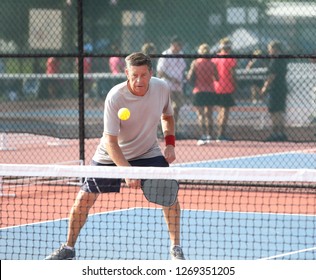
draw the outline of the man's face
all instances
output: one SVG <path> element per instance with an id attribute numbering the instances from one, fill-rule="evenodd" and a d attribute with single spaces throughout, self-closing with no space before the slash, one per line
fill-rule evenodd
<path id="1" fill-rule="evenodd" d="M 138 96 L 144 96 L 146 93 L 148 89 L 150 80 L 152 76 L 152 71 L 149 71 L 149 70 L 146 64 L 142 66 L 131 66 L 127 67 L 125 71 L 128 81 L 129 90 L 134 94 Z"/>

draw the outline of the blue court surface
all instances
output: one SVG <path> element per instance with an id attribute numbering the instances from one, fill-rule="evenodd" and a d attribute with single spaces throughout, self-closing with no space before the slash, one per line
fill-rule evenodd
<path id="1" fill-rule="evenodd" d="M 182 211 L 181 222 L 181 234 L 182 245 L 186 258 L 190 260 L 247 260 L 266 259 L 289 260 L 311 260 L 316 259 L 316 215 L 307 215 L 242 212 L 216 211 L 190 209 Z M 151 208 L 132 208 L 90 215 L 88 221 L 82 230 L 76 245 L 77 259 L 136 259 L 165 260 L 169 259 L 169 238 L 161 209 Z M 0 259 L 42 259 L 60 246 L 66 239 L 68 220 L 64 219 L 0 229 Z M 309 153 L 288 153 L 284 154 L 268 155 L 228 159 L 200 163 L 190 163 L 181 166 L 240 168 L 309 168 L 314 169 L 316 165 L 316 155 Z"/>
<path id="2" fill-rule="evenodd" d="M 288 153 L 272 154 L 253 156 L 235 158 L 223 159 L 211 161 L 204 161 L 188 163 L 178 164 L 174 166 L 193 167 L 198 167 L 221 168 L 275 168 L 298 169 L 316 169 L 316 153 L 296 153 Z"/>
<path id="3" fill-rule="evenodd" d="M 309 260 L 316 259 L 315 236 L 316 216 L 229 212 L 184 210 L 182 214 L 182 244 L 187 260 L 251 260 L 267 258 L 286 260 Z M 77 242 L 77 259 L 136 259 L 167 260 L 169 256 L 168 250 L 169 246 L 168 235 L 161 210 L 150 208 L 135 208 L 123 211 L 109 212 L 90 216 Z M 10 228 L 1 230 L 0 251 L 0 259 L 43 259 L 61 244 L 66 239 L 67 219 Z"/>

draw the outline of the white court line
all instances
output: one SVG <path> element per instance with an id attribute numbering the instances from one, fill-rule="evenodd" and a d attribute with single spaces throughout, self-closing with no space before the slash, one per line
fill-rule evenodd
<path id="1" fill-rule="evenodd" d="M 316 217 L 316 215 L 310 214 L 301 214 L 281 213 L 259 212 L 236 211 L 212 210 L 190 209 L 182 209 L 182 212 L 189 212 L 193 211 L 198 212 L 208 212 L 227 213 L 231 213 L 235 214 L 236 213 L 248 215 L 269 215 L 288 216 L 297 216 L 312 217 Z M 133 211 L 139 209 L 157 210 L 161 210 L 161 208 L 157 207 L 131 207 L 133 208 L 128 208 L 117 210 L 100 212 L 98 213 L 89 214 L 88 216 L 90 217 L 100 215 L 109 214 L 118 212 L 129 211 Z M 46 223 L 52 223 L 60 221 L 68 220 L 70 218 L 66 218 L 51 220 L 49 220 L 31 223 L 23 224 L 12 226 L 0 228 L 0 231 L 15 228 L 30 226 L 43 224 Z"/>
<path id="2" fill-rule="evenodd" d="M 59 219 L 42 221 L 38 222 L 23 224 L 12 226 L 0 228 L 0 231 L 10 229 L 22 227 L 38 225 L 46 223 L 52 223 L 60 221 L 68 220 L 69 218 L 68 216 L 67 218 L 63 218 Z M 90 217 L 104 214 L 120 212 L 133 210 L 141 207 L 132 207 L 134 208 L 129 208 L 117 210 L 100 212 L 100 213 L 89 214 L 88 216 Z M 150 209 L 149 207 L 148 209 Z"/>
<path id="3" fill-rule="evenodd" d="M 287 253 L 285 253 L 269 257 L 260 259 L 258 260 L 268 260 L 275 259 L 291 255 L 302 253 L 310 251 L 314 251 L 315 250 L 316 252 L 316 247 L 311 247 L 313 248 L 309 248 L 295 251 Z"/>
<path id="4" fill-rule="evenodd" d="M 202 212 L 208 212 L 227 213 L 239 214 L 252 215 L 273 215 L 282 216 L 286 216 L 311 217 L 316 217 L 316 214 L 306 214 L 288 213 L 281 213 L 263 212 L 237 211 L 233 211 L 215 210 L 210 210 L 192 209 L 188 209 L 182 208 L 182 212 L 186 211 L 191 212 L 191 211 Z M 147 208 L 150 209 L 160 209 L 158 208 Z M 136 206 L 135 210 L 137 208 Z"/>
<path id="5" fill-rule="evenodd" d="M 270 153 L 246 156 L 234 157 L 230 157 L 212 160 L 208 160 L 198 161 L 187 162 L 171 164 L 170 166 L 179 166 L 191 164 L 209 163 L 213 163 L 220 162 L 230 160 L 247 159 L 264 157 L 269 156 L 275 156 L 289 154 L 296 154 L 305 153 L 316 152 L 316 148 L 309 148 L 311 149 L 306 149 L 294 151 L 293 150 L 276 153 Z"/>

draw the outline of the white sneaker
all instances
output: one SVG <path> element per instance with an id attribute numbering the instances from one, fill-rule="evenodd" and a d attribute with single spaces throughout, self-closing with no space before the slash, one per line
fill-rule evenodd
<path id="1" fill-rule="evenodd" d="M 202 135 L 202 137 L 197 141 L 197 145 L 200 146 L 204 145 L 212 143 L 211 142 L 211 136 L 209 135 Z"/>

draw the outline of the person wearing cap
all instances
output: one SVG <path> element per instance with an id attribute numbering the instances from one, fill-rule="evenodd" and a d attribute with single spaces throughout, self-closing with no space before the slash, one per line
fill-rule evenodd
<path id="1" fill-rule="evenodd" d="M 162 79 L 166 81 L 169 86 L 171 90 L 171 96 L 173 104 L 175 123 L 177 123 L 178 119 L 178 115 L 181 107 L 185 104 L 185 98 L 183 90 L 184 73 L 186 68 L 186 64 L 183 58 L 162 57 L 158 59 L 157 68 L 157 76 Z M 170 47 L 161 54 L 165 55 L 176 55 L 182 53 L 182 40 L 177 36 L 171 37 Z"/>
<path id="2" fill-rule="evenodd" d="M 226 135 L 226 128 L 227 126 L 230 108 L 234 106 L 235 104 L 233 97 L 233 95 L 236 89 L 235 73 L 235 69 L 237 65 L 237 60 L 234 58 L 223 57 L 225 58 L 217 57 L 212 59 L 213 63 L 216 65 L 219 77 L 219 80 L 214 82 L 215 89 L 216 95 L 216 104 L 219 108 L 217 119 L 217 142 L 233 140 Z M 218 55 L 230 55 L 232 47 L 231 42 L 228 38 L 223 38 L 220 42 L 220 50 Z"/>

